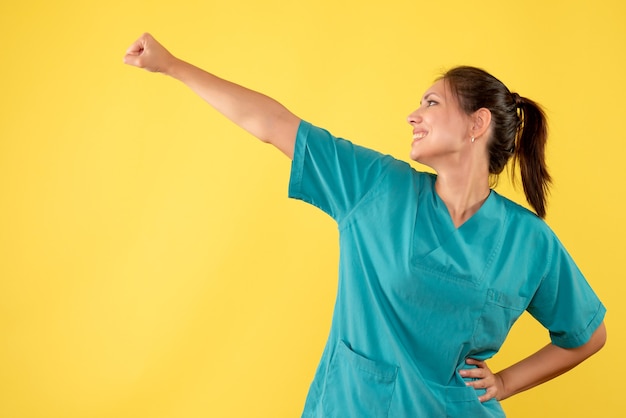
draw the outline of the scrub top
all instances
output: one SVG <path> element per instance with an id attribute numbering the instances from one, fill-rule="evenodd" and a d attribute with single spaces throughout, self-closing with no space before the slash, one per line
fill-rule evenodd
<path id="1" fill-rule="evenodd" d="M 468 357 L 484 360 L 490 358 L 499 350 L 513 323 L 526 310 L 548 329 L 553 343 L 566 349 L 584 344 L 603 320 L 605 309 L 556 236 L 543 221 L 531 212 L 492 191 L 478 212 L 460 227 L 455 227 L 444 204 L 435 191 L 436 176 L 416 171 L 406 163 L 333 136 L 328 132 L 302 120 L 298 130 L 289 186 L 289 196 L 316 205 L 338 223 L 340 246 L 339 277 L 337 296 L 329 337 L 308 394 L 303 414 L 305 418 L 504 417 L 504 412 L 495 398 L 481 404 L 477 397 L 485 391 L 467 387 L 460 373 Z"/>

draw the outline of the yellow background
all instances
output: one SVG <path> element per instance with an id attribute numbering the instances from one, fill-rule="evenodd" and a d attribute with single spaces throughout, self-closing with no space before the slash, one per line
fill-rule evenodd
<path id="1" fill-rule="evenodd" d="M 144 31 L 150 31 L 175 54 L 217 74 L 273 96 L 302 117 L 354 141 L 406 160 L 412 135 L 405 116 L 417 106 L 422 93 L 443 70 L 459 63 L 485 67 L 514 90 L 545 105 L 550 117 L 549 163 L 555 180 L 547 221 L 556 231 L 607 306 L 608 343 L 603 351 L 573 372 L 503 403 L 510 417 L 623 417 L 623 355 L 626 350 L 624 290 L 624 197 L 626 141 L 626 7 L 622 1 L 442 1 L 390 0 L 384 2 L 251 0 L 9 1 L 0 6 L 0 417 L 74 418 L 127 417 L 298 417 L 328 332 L 336 285 L 337 235 L 335 224 L 318 210 L 286 197 L 289 163 L 279 152 L 248 137 L 176 81 L 122 65 L 123 51 Z M 491 366 L 497 370 L 546 344 L 548 335 L 531 319 L 524 316 Z M 502 178 L 498 191 L 522 203 L 523 195 Z"/>

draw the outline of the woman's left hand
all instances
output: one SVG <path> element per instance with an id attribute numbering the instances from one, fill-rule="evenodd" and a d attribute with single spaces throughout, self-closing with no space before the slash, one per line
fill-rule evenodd
<path id="1" fill-rule="evenodd" d="M 470 365 L 475 365 L 478 367 L 471 369 L 464 369 L 460 371 L 461 376 L 465 378 L 478 379 L 466 382 L 467 385 L 476 389 L 483 389 L 487 390 L 484 394 L 478 397 L 480 402 L 484 402 L 493 398 L 500 400 L 504 392 L 503 382 L 500 376 L 491 372 L 485 361 L 468 358 L 465 362 Z"/>

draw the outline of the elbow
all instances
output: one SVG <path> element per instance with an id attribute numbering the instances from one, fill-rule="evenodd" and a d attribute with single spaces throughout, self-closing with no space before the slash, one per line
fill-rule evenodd
<path id="1" fill-rule="evenodd" d="M 605 346 L 607 339 L 607 333 L 605 325 L 603 321 L 598 328 L 594 333 L 594 335 L 599 334 L 595 337 L 597 338 L 597 343 L 596 341 L 597 348 L 596 352 L 603 348 Z"/>
<path id="2" fill-rule="evenodd" d="M 603 321 L 594 332 L 589 341 L 585 345 L 589 356 L 593 355 L 599 351 L 605 346 L 607 338 L 607 334 L 606 327 Z"/>

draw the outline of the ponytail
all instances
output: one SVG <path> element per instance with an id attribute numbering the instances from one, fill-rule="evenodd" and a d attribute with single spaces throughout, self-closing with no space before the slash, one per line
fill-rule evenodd
<path id="1" fill-rule="evenodd" d="M 516 93 L 512 94 L 521 123 L 517 132 L 513 158 L 513 167 L 519 165 L 523 188 L 527 200 L 539 217 L 544 218 L 546 215 L 547 197 L 552 176 L 548 173 L 545 157 L 545 151 L 547 139 L 547 127 L 546 116 L 538 104 L 529 99 L 521 97 Z"/>

